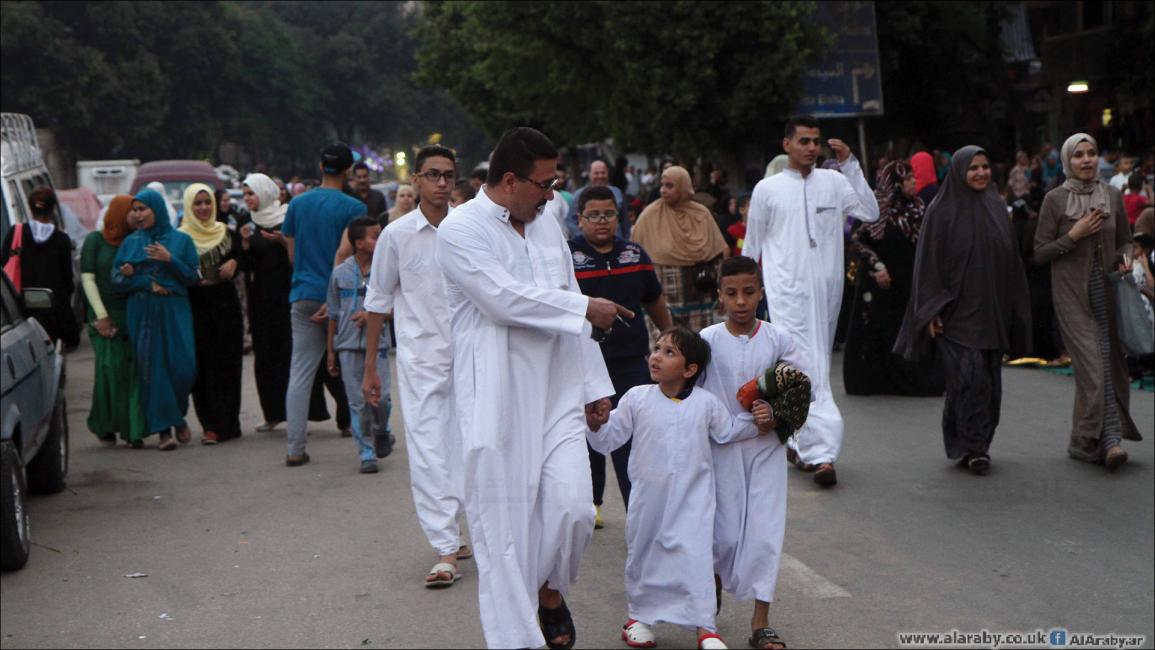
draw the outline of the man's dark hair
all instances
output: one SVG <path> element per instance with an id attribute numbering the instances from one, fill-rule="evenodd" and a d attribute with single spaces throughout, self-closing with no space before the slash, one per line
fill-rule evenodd
<path id="1" fill-rule="evenodd" d="M 789 139 L 793 137 L 798 127 L 812 128 L 819 129 L 820 125 L 817 119 L 811 115 L 803 114 L 792 116 L 787 122 L 785 128 L 785 138 Z"/>
<path id="2" fill-rule="evenodd" d="M 479 180 L 482 183 L 486 183 L 488 175 L 487 169 L 483 168 L 476 168 L 470 173 L 470 178 Z"/>
<path id="3" fill-rule="evenodd" d="M 356 218 L 350 222 L 347 228 L 349 243 L 354 246 L 359 241 L 365 238 L 366 231 L 369 227 L 381 225 L 376 219 L 366 216 L 362 216 Z"/>
<path id="4" fill-rule="evenodd" d="M 447 147 L 440 145 L 428 145 L 419 150 L 415 160 L 415 169 L 420 172 L 425 161 L 432 157 L 445 157 L 456 165 L 456 157 L 454 152 Z"/>
<path id="5" fill-rule="evenodd" d="M 461 195 L 464 201 L 469 201 L 476 197 L 476 191 L 468 181 L 463 179 L 456 182 L 454 189 L 456 191 Z"/>
<path id="6" fill-rule="evenodd" d="M 512 173 L 523 178 L 529 178 L 535 162 L 541 160 L 551 160 L 557 158 L 559 154 L 555 146 L 544 134 L 530 127 L 515 127 L 502 135 L 491 156 L 487 183 L 492 186 L 500 182 L 506 173 Z"/>
<path id="7" fill-rule="evenodd" d="M 699 334 L 688 328 L 680 326 L 675 326 L 661 333 L 659 340 L 668 337 L 673 346 L 685 357 L 686 365 L 697 364 L 698 368 L 694 375 L 687 380 L 687 386 L 693 386 L 708 364 L 711 358 L 711 350 L 709 345 Z"/>
<path id="8" fill-rule="evenodd" d="M 1128 177 L 1128 188 L 1134 193 L 1139 192 L 1142 188 L 1145 179 L 1141 170 L 1137 170 Z"/>
<path id="9" fill-rule="evenodd" d="M 756 276 L 761 284 L 761 276 L 760 269 L 756 261 L 749 257 L 740 255 L 727 258 L 722 262 L 720 274 L 719 278 L 748 274 L 752 274 Z"/>
<path id="10" fill-rule="evenodd" d="M 355 174 L 359 170 L 363 170 L 370 171 L 369 166 L 363 161 L 357 161 L 353 166 L 351 172 Z"/>
<path id="11" fill-rule="evenodd" d="M 589 201 L 602 200 L 610 200 L 615 202 L 615 211 L 617 208 L 616 199 L 608 186 L 593 186 L 585 189 L 581 192 L 578 201 L 578 213 L 580 214 L 584 212 L 586 205 Z"/>

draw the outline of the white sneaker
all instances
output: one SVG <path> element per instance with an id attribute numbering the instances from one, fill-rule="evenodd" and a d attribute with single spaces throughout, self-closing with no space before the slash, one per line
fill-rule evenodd
<path id="1" fill-rule="evenodd" d="M 701 635 L 698 641 L 698 648 L 701 650 L 725 650 L 728 648 L 723 641 L 720 636 L 715 633 Z"/>
<path id="2" fill-rule="evenodd" d="M 656 647 L 656 638 L 650 626 L 630 618 L 622 628 L 622 639 L 629 647 L 636 648 L 651 648 Z"/>

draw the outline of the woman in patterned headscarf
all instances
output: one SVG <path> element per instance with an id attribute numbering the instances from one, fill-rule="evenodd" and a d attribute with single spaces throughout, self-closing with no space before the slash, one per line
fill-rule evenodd
<path id="1" fill-rule="evenodd" d="M 1060 155 L 1066 179 L 1062 185 L 1048 192 L 1044 199 L 1035 236 L 1035 263 L 1051 263 L 1053 299 L 1064 344 L 1072 360 L 1076 380 L 1073 422 L 1067 454 L 1078 460 L 1102 463 L 1112 472 L 1128 459 L 1120 444 L 1120 439 L 1141 440 L 1140 436 L 1128 412 L 1129 384 L 1126 364 L 1114 324 L 1116 298 L 1107 274 L 1122 265 L 1123 254 L 1130 252 L 1130 231 L 1120 192 L 1098 178 L 1098 145 L 1091 136 L 1081 133 L 1071 136 L 1061 148 Z"/>
<path id="2" fill-rule="evenodd" d="M 886 165 L 880 173 L 880 182 L 876 190 L 881 216 L 877 222 L 861 224 L 851 236 L 850 252 L 856 263 L 857 272 L 843 365 L 844 382 L 848 394 L 942 395 L 944 379 L 931 358 L 909 362 L 892 351 L 910 295 L 914 260 L 925 208 L 916 191 L 916 177 L 911 165 L 899 159 Z"/>
<path id="3" fill-rule="evenodd" d="M 118 195 L 111 199 L 104 217 L 102 230 L 89 233 L 83 244 L 80 264 L 83 288 L 87 299 L 88 333 L 94 352 L 94 377 L 91 404 L 87 424 L 89 429 L 106 446 L 115 447 L 117 432 L 126 443 L 136 448 L 143 447 L 143 439 L 148 433 L 140 393 L 140 386 L 134 350 L 129 338 L 127 322 L 127 301 L 124 295 L 114 290 L 112 283 L 114 262 L 121 245 L 130 232 L 128 218 L 133 199 L 128 195 Z"/>

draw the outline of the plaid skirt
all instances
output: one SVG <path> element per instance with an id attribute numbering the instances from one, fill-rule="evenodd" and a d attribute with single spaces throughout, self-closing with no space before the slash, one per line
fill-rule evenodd
<path id="1" fill-rule="evenodd" d="M 723 320 L 716 310 L 717 298 L 715 292 L 701 292 L 693 285 L 694 266 L 670 266 L 655 264 L 654 267 L 675 326 L 684 326 L 696 332 Z M 652 343 L 656 341 L 660 333 L 651 320 L 647 319 Z M 716 276 L 720 276 L 721 258 L 715 264 Z"/>

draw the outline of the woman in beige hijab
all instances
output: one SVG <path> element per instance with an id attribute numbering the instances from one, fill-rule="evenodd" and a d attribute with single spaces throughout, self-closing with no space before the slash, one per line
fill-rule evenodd
<path id="1" fill-rule="evenodd" d="M 632 230 L 631 239 L 643 247 L 653 261 L 675 325 L 687 326 L 696 332 L 714 323 L 714 310 L 720 262 L 728 251 L 725 241 L 710 211 L 704 206 L 693 201 L 694 190 L 688 172 L 680 166 L 671 166 L 661 173 L 660 198 L 645 208 Z"/>
<path id="2" fill-rule="evenodd" d="M 1128 412 L 1130 389 L 1125 359 L 1115 328 L 1115 295 L 1108 274 L 1122 263 L 1124 253 L 1130 253 L 1130 232 L 1120 192 L 1098 178 L 1098 146 L 1091 136 L 1081 133 L 1071 136 L 1062 146 L 1060 156 L 1067 180 L 1046 195 L 1041 208 L 1034 244 L 1034 262 L 1051 264 L 1053 301 L 1064 343 L 1072 359 L 1075 375 L 1075 402 L 1068 454 L 1075 459 L 1103 464 L 1112 472 L 1128 459 L 1119 439 L 1142 440 Z"/>

